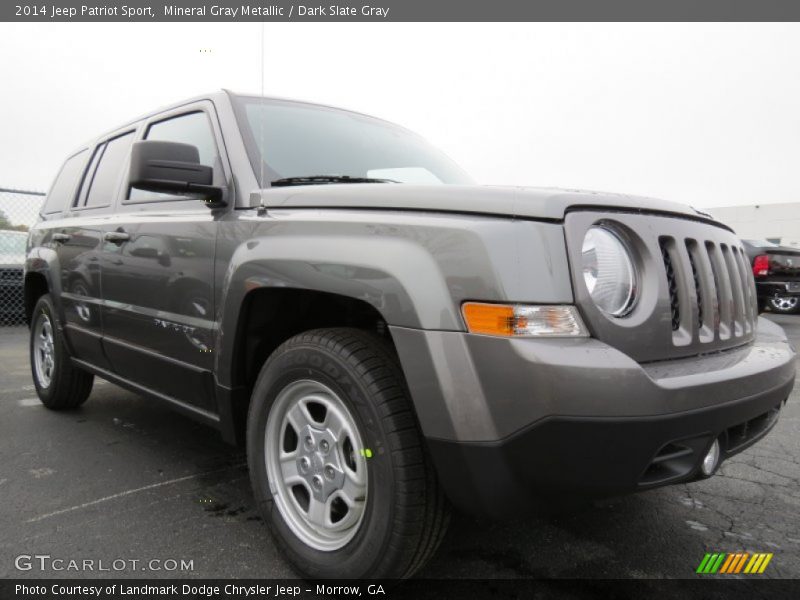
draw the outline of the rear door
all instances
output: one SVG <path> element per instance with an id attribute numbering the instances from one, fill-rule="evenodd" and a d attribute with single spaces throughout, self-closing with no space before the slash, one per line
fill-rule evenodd
<path id="1" fill-rule="evenodd" d="M 216 408 L 212 379 L 213 355 L 212 343 L 214 328 L 213 275 L 217 221 L 226 213 L 225 209 L 210 210 L 203 200 L 123 188 L 110 234 L 116 239 L 106 240 L 103 257 L 104 347 L 115 373 L 191 408 L 214 413 Z M 143 127 L 142 139 L 182 142 L 198 147 L 202 163 L 214 167 L 214 184 L 224 186 L 229 179 L 222 142 L 212 103 L 202 101 L 151 118 Z"/>
<path id="2" fill-rule="evenodd" d="M 92 150 L 88 168 L 84 172 L 78 191 L 65 219 L 53 230 L 52 238 L 56 245 L 60 272 L 61 302 L 66 335 L 72 347 L 74 357 L 103 369 L 111 368 L 102 349 L 103 324 L 101 307 L 102 303 L 101 259 L 105 230 L 112 213 L 120 182 L 121 169 L 136 134 L 136 128 L 128 128 L 98 142 Z"/>

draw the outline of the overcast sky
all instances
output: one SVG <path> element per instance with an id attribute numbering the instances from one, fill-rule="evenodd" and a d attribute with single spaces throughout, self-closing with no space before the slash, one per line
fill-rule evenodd
<path id="1" fill-rule="evenodd" d="M 800 24 L 282 24 L 265 24 L 265 93 L 337 105 L 382 117 L 413 129 L 447 152 L 481 183 L 572 187 L 650 195 L 701 206 L 800 201 L 796 178 L 800 165 Z M 153 108 L 214 89 L 260 92 L 261 24 L 231 24 L 4 24 L 0 24 L 0 186 L 46 190 L 65 155 L 81 142 Z"/>

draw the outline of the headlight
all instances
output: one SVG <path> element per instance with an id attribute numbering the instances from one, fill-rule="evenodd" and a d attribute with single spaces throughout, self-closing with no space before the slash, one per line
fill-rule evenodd
<path id="1" fill-rule="evenodd" d="M 613 230 L 602 226 L 594 226 L 587 231 L 582 247 L 582 270 L 585 284 L 593 300 L 600 310 L 613 317 L 625 316 L 635 305 L 637 288 L 636 271 L 631 256 L 624 242 Z"/>

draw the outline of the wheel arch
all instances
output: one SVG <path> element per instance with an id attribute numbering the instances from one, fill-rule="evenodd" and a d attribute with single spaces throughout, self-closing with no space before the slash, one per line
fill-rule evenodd
<path id="1" fill-rule="evenodd" d="M 349 327 L 369 332 L 384 340 L 396 356 L 395 346 L 386 319 L 373 305 L 362 299 L 324 291 L 295 288 L 262 287 L 250 290 L 242 300 L 237 319 L 232 331 L 223 330 L 219 337 L 228 339 L 225 349 L 217 355 L 218 372 L 222 366 L 229 377 L 227 385 L 218 380 L 218 398 L 222 433 L 227 440 L 238 444 L 243 443 L 248 409 L 252 390 L 262 366 L 281 344 L 292 337 L 305 331 L 322 328 Z"/>
<path id="2" fill-rule="evenodd" d="M 25 321 L 30 327 L 33 311 L 37 302 L 42 295 L 49 293 L 49 286 L 46 276 L 40 272 L 27 272 L 25 276 L 23 293 L 24 301 Z"/>

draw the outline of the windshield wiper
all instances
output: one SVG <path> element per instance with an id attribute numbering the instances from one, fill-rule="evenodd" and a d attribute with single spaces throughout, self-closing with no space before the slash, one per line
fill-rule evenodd
<path id="1" fill-rule="evenodd" d="M 301 185 L 312 185 L 344 183 L 400 183 L 394 180 L 388 179 L 353 177 L 345 175 L 316 175 L 314 176 L 288 177 L 271 181 L 271 185 L 275 187 Z"/>

